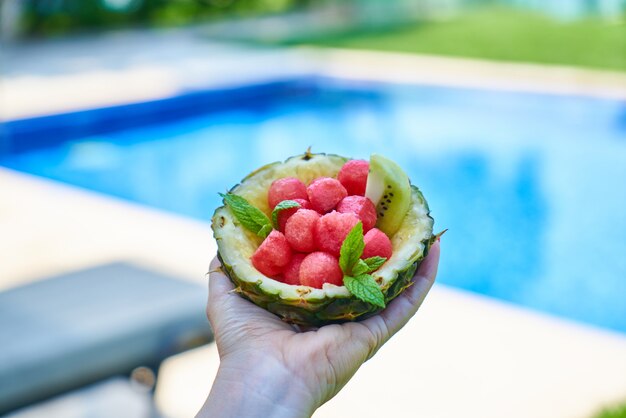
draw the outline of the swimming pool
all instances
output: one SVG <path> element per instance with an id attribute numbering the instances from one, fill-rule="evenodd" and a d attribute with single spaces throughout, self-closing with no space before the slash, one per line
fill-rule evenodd
<path id="1" fill-rule="evenodd" d="M 0 165 L 207 221 L 220 201 L 218 195 L 258 166 L 303 152 L 310 145 L 314 151 L 364 158 L 376 151 L 399 162 L 428 198 L 437 230 L 449 228 L 444 240 L 440 282 L 579 321 L 626 333 L 626 102 L 577 97 L 424 86 L 355 83 L 330 79 L 294 80 L 222 92 L 199 92 L 163 101 L 6 123 L 4 137 L 0 145 Z"/>

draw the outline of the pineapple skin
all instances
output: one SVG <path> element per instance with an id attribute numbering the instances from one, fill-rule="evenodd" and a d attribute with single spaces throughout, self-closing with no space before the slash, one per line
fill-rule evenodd
<path id="1" fill-rule="evenodd" d="M 218 247 L 217 255 L 222 265 L 222 269 L 234 284 L 237 293 L 261 307 L 275 314 L 288 323 L 309 327 L 318 327 L 323 325 L 365 319 L 378 313 L 383 309 L 368 303 L 364 302 L 349 294 L 329 296 L 318 292 L 298 292 L 290 297 L 286 297 L 279 292 L 268 290 L 273 279 L 264 276 L 259 273 L 257 278 L 251 279 L 239 274 L 229 261 L 233 259 L 232 252 L 236 250 L 225 242 L 224 235 L 228 233 L 223 226 L 233 219 L 228 217 L 228 209 L 222 206 L 217 208 L 212 219 L 212 227 Z M 423 239 L 402 243 L 415 248 L 410 256 L 395 263 L 399 265 L 379 283 L 387 304 L 411 285 L 414 273 L 428 253 L 430 246 L 434 243 L 438 236 L 431 234 L 434 222 L 424 196 L 416 186 L 411 185 L 412 205 L 420 205 L 425 214 L 423 221 L 426 225 Z M 282 177 L 281 164 L 288 164 L 292 166 L 300 164 L 310 165 L 317 163 L 326 164 L 327 160 L 338 167 L 349 159 L 340 156 L 323 154 L 312 154 L 308 152 L 302 155 L 291 157 L 283 163 L 273 163 L 262 167 L 249 174 L 237 185 L 231 189 L 231 193 L 238 193 L 247 182 L 253 182 L 262 177 L 265 184 L 274 179 Z M 311 172 L 303 169 L 295 175 L 307 183 L 319 174 L 315 169 Z M 264 195 L 257 199 L 256 206 L 267 212 L 263 202 Z M 248 234 L 245 236 L 258 245 L 258 237 Z M 404 232 L 411 236 L 410 232 L 402 229 L 397 233 Z M 292 171 L 286 175 L 294 175 Z"/>

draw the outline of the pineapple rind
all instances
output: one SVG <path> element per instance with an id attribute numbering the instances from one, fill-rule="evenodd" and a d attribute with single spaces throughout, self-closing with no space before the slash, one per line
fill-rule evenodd
<path id="1" fill-rule="evenodd" d="M 380 308 L 362 301 L 350 294 L 344 286 L 324 285 L 324 289 L 315 289 L 305 286 L 291 286 L 264 276 L 251 265 L 250 257 L 261 242 L 259 238 L 242 227 L 228 209 L 223 206 L 216 210 L 212 220 L 212 226 L 218 247 L 218 257 L 222 263 L 224 272 L 231 280 L 240 294 L 260 306 L 277 315 L 287 322 L 301 325 L 314 326 L 363 319 L 380 312 Z M 435 239 L 432 233 L 434 221 L 430 215 L 427 202 L 417 187 L 412 186 L 412 204 L 402 225 L 392 239 L 394 254 L 373 276 L 378 281 L 388 303 L 410 285 L 414 273 Z M 272 181 L 281 177 L 294 176 L 307 183 L 318 177 L 325 176 L 334 177 L 347 159 L 336 155 L 316 154 L 309 153 L 289 158 L 283 163 L 273 163 L 260 168 L 249 175 L 230 191 L 241 195 L 268 215 L 270 211 L 267 201 L 267 191 Z"/>

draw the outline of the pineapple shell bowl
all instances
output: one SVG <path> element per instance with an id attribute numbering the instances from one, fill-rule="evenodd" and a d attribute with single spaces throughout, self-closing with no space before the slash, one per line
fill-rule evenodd
<path id="1" fill-rule="evenodd" d="M 218 207 L 212 218 L 212 227 L 218 248 L 218 257 L 226 274 L 236 286 L 235 291 L 259 306 L 277 315 L 289 323 L 308 326 L 321 326 L 327 324 L 363 319 L 379 312 L 383 308 L 356 298 L 346 287 L 325 283 L 322 288 L 287 284 L 263 275 L 252 265 L 251 257 L 263 240 L 258 236 L 242 226 L 228 206 Z M 429 214 L 429 206 L 417 186 L 410 186 L 410 205 L 397 230 L 390 238 L 393 250 L 392 256 L 377 270 L 371 274 L 383 293 L 385 304 L 395 298 L 410 285 L 414 273 L 435 239 L 433 235 L 433 220 Z M 229 192 L 240 196 L 270 217 L 271 211 L 268 202 L 268 190 L 273 181 L 285 177 L 296 177 L 306 184 L 320 177 L 335 177 L 348 159 L 337 155 L 313 154 L 307 153 L 289 158 L 285 162 L 266 165 L 251 173 Z"/>

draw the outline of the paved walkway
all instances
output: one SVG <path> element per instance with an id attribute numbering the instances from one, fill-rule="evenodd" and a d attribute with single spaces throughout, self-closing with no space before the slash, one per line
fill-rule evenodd
<path id="1" fill-rule="evenodd" d="M 306 51 L 318 56 L 322 71 L 326 74 L 342 78 L 391 82 L 429 84 L 502 90 L 577 95 L 626 100 L 626 73 L 592 70 L 563 66 L 549 66 L 424 55 L 340 49 L 325 49 L 311 48 Z"/>
<path id="2" fill-rule="evenodd" d="M 438 284 L 415 319 L 354 377 L 342 392 L 318 412 L 315 417 L 460 417 L 536 417 L 565 418 L 588 417 L 603 405 L 626 399 L 626 337 L 553 318 Z M 596 95 L 626 98 L 626 79 L 620 74 L 551 69 L 429 57 L 408 57 L 397 54 L 315 50 L 304 48 L 294 51 L 256 50 L 208 43 L 196 33 L 173 32 L 113 34 L 91 39 L 24 45 L 6 50 L 2 90 L 1 117 L 7 119 L 166 96 L 184 90 L 312 73 L 371 80 L 423 82 Z M 0 168 L 0 289 L 96 264 L 125 260 L 201 283 L 215 248 L 209 225 Z M 157 389 L 157 402 L 169 417 L 187 417 L 196 412 L 208 391 L 219 361 L 214 345 L 174 357 L 164 366 Z"/>
<path id="3" fill-rule="evenodd" d="M 0 57 L 2 77 L 0 87 L 0 119 L 12 119 L 65 111 L 161 98 L 192 90 L 220 87 L 272 80 L 303 74 L 312 67 L 301 57 L 278 50 L 251 48 L 211 42 L 198 31 L 166 30 L 153 32 L 116 32 L 96 36 L 64 40 L 56 40 L 8 45 Z"/>
<path id="4" fill-rule="evenodd" d="M 266 48 L 262 49 L 209 41 L 200 29 L 147 32 L 120 32 L 91 37 L 10 45 L 4 48 L 0 56 L 0 120 L 14 119 L 86 108 L 162 98 L 187 91 L 274 80 L 313 74 L 352 79 L 444 85 L 596 96 L 626 100 L 626 74 L 606 71 L 593 71 L 567 67 L 504 63 L 477 60 L 394 53 L 301 47 L 287 50 Z"/>

